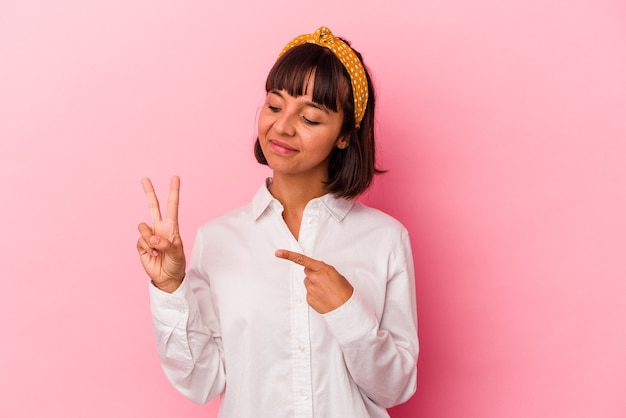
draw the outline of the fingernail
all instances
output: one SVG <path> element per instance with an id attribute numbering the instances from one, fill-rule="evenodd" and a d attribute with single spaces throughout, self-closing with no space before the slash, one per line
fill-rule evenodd
<path id="1" fill-rule="evenodd" d="M 156 245 L 160 242 L 160 238 L 157 236 L 152 236 L 150 239 L 150 243 L 153 245 Z"/>

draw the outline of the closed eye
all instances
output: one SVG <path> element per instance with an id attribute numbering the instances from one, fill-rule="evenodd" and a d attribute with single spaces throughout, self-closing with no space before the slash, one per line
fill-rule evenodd
<path id="1" fill-rule="evenodd" d="M 270 104 L 267 105 L 267 106 L 269 110 L 275 113 L 281 110 L 277 107 Z"/>
<path id="2" fill-rule="evenodd" d="M 320 124 L 320 122 L 314 121 L 311 120 L 304 116 L 303 115 L 303 119 L 306 124 L 315 126 Z"/>

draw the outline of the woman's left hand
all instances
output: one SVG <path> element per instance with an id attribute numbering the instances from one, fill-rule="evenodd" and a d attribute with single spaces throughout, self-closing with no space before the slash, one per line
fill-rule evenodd
<path id="1" fill-rule="evenodd" d="M 276 251 L 275 256 L 281 258 L 291 261 L 304 267 L 305 278 L 304 282 L 307 292 L 307 303 L 316 311 L 321 314 L 328 313 L 344 304 L 353 295 L 353 288 L 346 278 L 337 272 L 334 267 L 318 260 L 313 259 L 302 254 L 286 250 L 281 249 Z"/>

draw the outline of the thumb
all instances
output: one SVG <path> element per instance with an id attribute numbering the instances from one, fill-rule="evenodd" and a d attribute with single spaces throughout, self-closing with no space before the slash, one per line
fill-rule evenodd
<path id="1" fill-rule="evenodd" d="M 169 240 L 163 238 L 157 235 L 154 235 L 150 237 L 150 246 L 155 249 L 162 252 L 167 252 L 171 250 L 172 244 Z"/>

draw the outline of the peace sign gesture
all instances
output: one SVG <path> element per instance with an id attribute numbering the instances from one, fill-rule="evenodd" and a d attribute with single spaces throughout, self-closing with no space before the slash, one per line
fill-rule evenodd
<path id="1" fill-rule="evenodd" d="M 179 232 L 178 219 L 179 194 L 180 190 L 180 178 L 175 176 L 171 180 L 167 206 L 166 218 L 162 219 L 157 197 L 151 182 L 147 177 L 141 181 L 149 204 L 152 221 L 151 227 L 144 223 L 139 224 L 138 229 L 141 235 L 137 243 L 137 248 L 141 262 L 146 272 L 152 280 L 153 284 L 163 290 L 170 293 L 177 289 L 184 278 L 186 265 L 182 242 Z"/>

